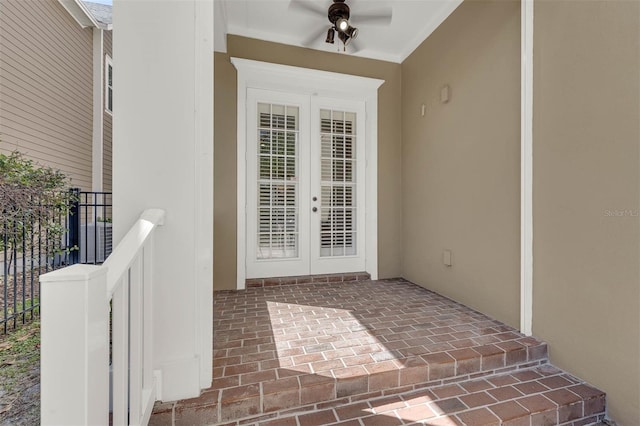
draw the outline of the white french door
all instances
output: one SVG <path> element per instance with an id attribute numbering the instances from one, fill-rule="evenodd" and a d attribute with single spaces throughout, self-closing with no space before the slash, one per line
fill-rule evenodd
<path id="1" fill-rule="evenodd" d="M 249 89 L 247 93 L 247 171 L 246 260 L 247 278 L 301 275 L 309 273 L 310 265 L 308 228 L 310 212 L 308 206 L 310 185 L 307 162 L 310 157 L 309 110 L 308 97 L 286 93 Z"/>
<path id="2" fill-rule="evenodd" d="M 310 175 L 312 211 L 310 227 L 311 243 L 311 274 L 365 271 L 364 245 L 365 183 L 365 149 L 364 102 L 312 97 L 311 104 L 311 152 Z"/>
<path id="3" fill-rule="evenodd" d="M 253 278 L 365 271 L 365 237 L 364 233 L 365 205 L 365 147 L 364 102 L 255 89 L 247 89 L 247 136 L 246 203 L 246 278 Z"/>

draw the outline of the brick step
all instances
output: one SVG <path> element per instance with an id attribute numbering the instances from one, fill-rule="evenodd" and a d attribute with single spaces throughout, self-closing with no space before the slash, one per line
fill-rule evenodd
<path id="1" fill-rule="evenodd" d="M 214 363 L 212 387 L 194 399 L 157 404 L 152 424 L 209 424 L 229 422 L 291 411 L 314 409 L 337 400 L 346 403 L 450 384 L 547 364 L 547 346 L 545 342 L 520 334 L 514 329 L 444 297 L 402 280 L 391 280 L 263 286 L 239 292 L 225 291 L 216 293 L 214 312 Z"/>
<path id="2" fill-rule="evenodd" d="M 231 364 L 222 369 L 221 377 L 214 378 L 213 386 L 197 398 L 166 404 L 158 404 L 154 412 L 155 424 L 170 424 L 159 419 L 170 414 L 185 419 L 185 424 L 210 424 L 230 422 L 285 410 L 313 410 L 336 401 L 343 403 L 396 394 L 403 392 L 471 380 L 546 364 L 547 348 L 545 343 L 532 337 L 524 337 L 510 331 L 494 335 L 504 338 L 496 343 L 449 351 L 403 356 L 399 353 L 377 352 L 368 355 L 375 361 L 367 364 L 322 371 L 313 374 L 305 373 L 306 369 L 296 370 L 295 366 L 287 368 L 276 368 L 244 373 L 247 364 Z M 362 361 L 356 354 L 352 361 Z M 349 358 L 345 357 L 342 361 L 349 365 Z"/>
<path id="3" fill-rule="evenodd" d="M 390 396 L 369 398 L 353 402 L 338 400 L 295 411 L 282 411 L 228 423 L 232 425 L 256 424 L 261 426 L 350 425 L 380 425 L 387 426 L 407 424 L 458 425 L 480 426 L 487 425 L 563 425 L 580 426 L 597 424 L 605 418 L 605 393 L 548 364 L 536 368 L 520 369 L 509 373 L 493 375 L 482 378 L 423 388 Z M 188 418 L 177 415 L 175 424 L 181 424 L 180 419 L 188 423 Z"/>

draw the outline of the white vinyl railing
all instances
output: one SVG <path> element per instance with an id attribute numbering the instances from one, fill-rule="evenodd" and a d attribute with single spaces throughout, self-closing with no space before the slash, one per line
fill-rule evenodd
<path id="1" fill-rule="evenodd" d="M 156 397 L 156 384 L 152 368 L 152 284 L 153 240 L 156 227 L 164 224 L 164 210 L 151 209 L 144 212 L 102 266 L 74 265 L 41 276 L 41 424 L 46 425 L 108 425 L 111 418 L 114 425 L 147 425 Z"/>

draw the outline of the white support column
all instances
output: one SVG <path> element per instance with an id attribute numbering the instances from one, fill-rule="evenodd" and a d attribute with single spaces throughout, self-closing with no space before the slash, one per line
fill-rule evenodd
<path id="1" fill-rule="evenodd" d="M 196 96 L 194 107 L 195 147 L 196 157 L 194 163 L 194 179 L 197 184 L 196 201 L 197 205 L 194 211 L 194 222 L 197 227 L 195 249 L 198 258 L 195 275 L 196 285 L 196 303 L 198 307 L 199 322 L 197 333 L 199 337 L 198 348 L 200 363 L 200 388 L 207 388 L 211 386 L 213 370 L 213 354 L 212 347 L 213 325 L 212 281 L 213 271 L 213 190 L 214 138 L 212 121 L 214 116 L 213 84 L 214 66 L 214 5 L 212 1 L 198 1 L 195 5 L 195 33 L 194 40 L 196 53 L 195 58 L 195 91 L 206 96 Z"/>
<path id="2" fill-rule="evenodd" d="M 106 269 L 98 266 L 76 265 L 45 274 L 40 277 L 42 288 L 41 345 L 41 425 L 107 425 L 109 420 L 109 340 L 108 336 L 109 316 L 106 283 Z"/>
<path id="3" fill-rule="evenodd" d="M 533 153 L 532 148 L 533 136 L 533 35 L 534 0 L 521 0 L 521 55 L 522 59 L 521 66 L 521 310 L 520 331 L 527 335 L 532 335 L 533 283 L 533 212 L 532 207 L 533 179 Z"/>
<path id="4" fill-rule="evenodd" d="M 160 207 L 166 211 L 166 223 L 155 235 L 153 274 L 153 365 L 161 384 L 160 393 L 165 401 L 194 397 L 211 381 L 213 280 L 212 273 L 213 239 L 213 110 L 213 0 L 173 0 L 149 2 L 114 0 L 113 13 L 117 28 L 114 32 L 114 63 L 117 67 L 114 89 L 113 158 L 114 243 L 119 242 L 143 209 Z"/>
<path id="5" fill-rule="evenodd" d="M 103 189 L 103 160 L 104 108 L 104 31 L 94 26 L 93 31 L 93 119 L 92 142 L 92 190 L 100 193 Z"/>

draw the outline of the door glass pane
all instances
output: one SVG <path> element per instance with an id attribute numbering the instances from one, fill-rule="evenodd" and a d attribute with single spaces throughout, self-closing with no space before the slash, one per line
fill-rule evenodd
<path id="1" fill-rule="evenodd" d="M 356 114 L 351 112 L 320 109 L 320 150 L 321 154 L 320 165 L 321 182 L 320 235 L 320 256 L 325 257 L 337 257 L 357 255 L 356 238 L 356 202 L 355 193 L 357 160 L 356 155 Z"/>
<path id="2" fill-rule="evenodd" d="M 298 258 L 298 198 L 299 190 L 298 185 L 299 161 L 297 156 L 299 136 L 299 108 L 290 106 L 264 103 L 258 103 L 258 127 L 257 132 L 259 140 L 258 157 L 258 226 L 256 259 Z"/>

